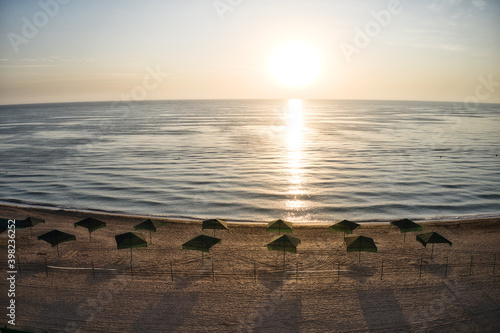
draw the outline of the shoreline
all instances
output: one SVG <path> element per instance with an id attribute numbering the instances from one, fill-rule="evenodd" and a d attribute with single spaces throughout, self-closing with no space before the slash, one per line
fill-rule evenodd
<path id="1" fill-rule="evenodd" d="M 209 218 L 207 217 L 200 217 L 178 216 L 137 214 L 124 212 L 118 212 L 98 210 L 63 207 L 59 207 L 41 204 L 41 205 L 25 203 L 11 203 L 0 200 L 0 213 L 5 209 L 23 210 L 22 209 L 46 212 L 63 212 L 67 214 L 86 214 L 98 216 L 121 217 L 133 219 L 134 218 L 156 219 L 168 222 L 185 223 L 197 223 Z M 490 213 L 474 215 L 448 216 L 410 219 L 418 223 L 426 225 L 454 224 L 458 222 L 463 223 L 474 223 L 479 220 L 482 221 L 500 219 L 500 212 L 498 213 Z M 389 226 L 390 222 L 398 220 L 407 217 L 400 217 L 392 219 L 356 220 L 350 220 L 365 226 L 371 225 L 372 226 Z M 267 221 L 245 220 L 221 218 L 231 225 L 251 225 L 262 226 L 276 219 L 271 219 Z M 289 221 L 295 226 L 308 226 L 312 227 L 317 226 L 328 226 L 338 221 L 333 219 L 326 221 Z M 11 219 L 7 216 L 0 216 L 1 217 Z"/>

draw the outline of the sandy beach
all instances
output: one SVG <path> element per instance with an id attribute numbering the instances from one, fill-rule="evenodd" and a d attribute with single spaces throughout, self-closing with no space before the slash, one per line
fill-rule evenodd
<path id="1" fill-rule="evenodd" d="M 18 260 L 15 291 L 16 311 L 15 328 L 36 332 L 407 332 L 496 332 L 500 324 L 500 224 L 500 218 L 428 222 L 422 223 L 424 231 L 408 233 L 405 244 L 398 229 L 385 223 L 364 224 L 353 234 L 372 237 L 378 248 L 378 253 L 362 252 L 358 264 L 358 253 L 347 253 L 342 233 L 328 231 L 327 224 L 295 225 L 292 236 L 302 239 L 296 254 L 287 253 L 283 270 L 283 253 L 267 250 L 266 245 L 278 234 L 266 232 L 264 224 L 229 223 L 230 232 L 217 231 L 216 236 L 222 239 L 202 260 L 200 252 L 182 250 L 182 243 L 202 233 L 200 221 L 185 221 L 158 219 L 168 223 L 152 235 L 152 243 L 146 248 L 133 249 L 132 272 L 129 250 L 117 250 L 114 235 L 130 231 L 146 217 L 102 214 L 20 207 L 2 205 L 0 209 L 0 217 L 19 220 L 31 216 L 45 219 L 46 223 L 33 226 L 31 238 L 29 229 L 16 230 L 16 253 Z M 47 243 L 35 238 L 54 228 L 76 235 L 76 240 L 59 245 L 60 255 Z M 452 247 L 441 243 L 435 246 L 432 261 L 430 245 L 426 248 L 415 240 L 415 234 L 436 231 L 454 243 Z M 90 216 L 106 222 L 107 226 L 94 232 L 90 243 L 87 229 L 73 227 L 73 223 Z M 2 308 L 6 311 L 8 285 L 2 277 Z M 0 235 L 1 248 L 7 253 L 7 231 Z M 7 269 L 6 253 L 0 265 L 5 277 Z M 0 324 L 6 326 L 8 317 L 3 315 Z M 148 242 L 150 233 L 143 232 Z M 214 235 L 210 229 L 203 234 Z"/>

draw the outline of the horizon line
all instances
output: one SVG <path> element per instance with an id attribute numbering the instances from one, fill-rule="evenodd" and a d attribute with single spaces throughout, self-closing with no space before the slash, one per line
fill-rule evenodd
<path id="1" fill-rule="evenodd" d="M 368 99 L 360 98 L 172 98 L 173 99 L 127 100 L 97 100 L 75 101 L 49 102 L 37 102 L 4 104 L 0 101 L 0 107 L 19 106 L 41 105 L 58 104 L 73 104 L 96 103 L 131 103 L 150 102 L 173 101 L 214 101 L 218 100 L 221 101 L 242 101 L 246 100 L 251 101 L 282 100 L 284 101 L 294 99 L 316 101 L 375 101 L 398 102 L 413 102 L 436 103 L 455 103 L 464 104 L 467 102 L 452 100 L 424 100 L 402 99 L 380 99 L 366 98 Z M 500 101 L 496 102 L 477 102 L 478 105 L 500 104 Z"/>

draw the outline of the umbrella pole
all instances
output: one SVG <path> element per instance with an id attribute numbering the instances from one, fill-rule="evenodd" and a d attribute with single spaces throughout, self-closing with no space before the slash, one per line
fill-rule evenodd
<path id="1" fill-rule="evenodd" d="M 32 227 L 30 227 L 30 240 L 32 237 Z"/>
<path id="2" fill-rule="evenodd" d="M 404 242 L 405 244 L 406 237 L 406 233 L 404 233 Z"/>
<path id="3" fill-rule="evenodd" d="M 215 229 L 213 229 L 213 234 L 214 236 L 213 237 L 215 238 Z"/>
<path id="4" fill-rule="evenodd" d="M 285 271 L 285 257 L 286 253 L 285 248 L 284 246 L 283 255 L 283 271 Z"/>
<path id="5" fill-rule="evenodd" d="M 432 261 L 433 255 L 434 242 L 432 245 L 431 254 L 431 258 L 430 258 Z"/>
<path id="6" fill-rule="evenodd" d="M 151 236 L 152 238 L 151 233 L 151 229 L 150 231 L 150 244 L 152 244 L 152 239 Z"/>
<path id="7" fill-rule="evenodd" d="M 91 243 L 91 233 L 89 229 L 89 243 Z"/>
<path id="8" fill-rule="evenodd" d="M 56 245 L 57 251 L 58 256 L 59 258 L 59 253 L 58 244 Z"/>
<path id="9" fill-rule="evenodd" d="M 360 257 L 361 251 L 359 251 L 358 254 L 358 265 L 360 265 Z"/>

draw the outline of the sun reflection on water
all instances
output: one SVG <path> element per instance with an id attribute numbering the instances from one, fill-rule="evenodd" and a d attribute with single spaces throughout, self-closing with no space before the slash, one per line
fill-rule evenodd
<path id="1" fill-rule="evenodd" d="M 290 186 L 288 187 L 287 194 L 288 198 L 285 204 L 286 208 L 291 211 L 289 216 L 286 218 L 293 220 L 295 216 L 293 213 L 304 209 L 307 207 L 305 202 L 299 199 L 300 197 L 306 194 L 306 193 L 302 186 L 303 181 L 302 158 L 303 132 L 303 114 L 302 99 L 289 99 L 287 105 L 287 110 L 286 114 L 287 122 L 286 132 L 287 144 L 288 176 Z"/>

